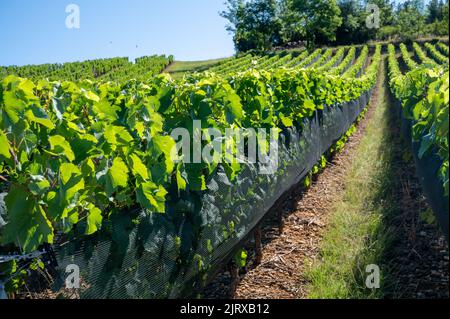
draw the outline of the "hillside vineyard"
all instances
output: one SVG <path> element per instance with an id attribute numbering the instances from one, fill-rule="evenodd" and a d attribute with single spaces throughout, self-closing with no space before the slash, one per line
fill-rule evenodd
<path id="1" fill-rule="evenodd" d="M 250 54 L 224 59 L 199 72 L 187 73 L 178 80 L 163 71 L 175 61 L 172 56 L 153 56 L 138 58 L 133 64 L 126 57 L 72 63 L 0 68 L 0 239 L 0 253 L 13 255 L 53 251 L 53 266 L 60 275 L 71 262 L 86 266 L 80 271 L 83 284 L 81 296 L 88 298 L 169 298 L 190 296 L 195 289 L 201 288 L 219 266 L 232 258 L 245 264 L 245 252 L 240 249 L 270 208 L 286 190 L 303 180 L 305 185 L 326 165 L 325 156 L 342 149 L 355 124 L 365 113 L 383 61 L 383 53 L 387 53 L 390 89 L 398 102 L 399 112 L 405 124 L 403 130 L 415 151 L 416 164 L 427 185 L 434 185 L 427 195 L 448 239 L 448 160 L 449 96 L 448 45 L 439 41 L 410 44 L 366 45 L 319 49 L 313 51 L 293 50 L 260 55 Z M 262 164 L 244 160 L 190 163 L 182 161 L 183 153 L 172 153 L 178 143 L 170 134 L 181 127 L 192 136 L 203 133 L 202 147 L 218 142 L 206 129 L 213 129 L 225 136 L 219 157 L 226 159 L 239 153 L 239 137 L 224 134 L 227 129 L 240 129 L 250 135 L 251 129 L 275 130 L 278 148 L 277 169 L 271 174 L 260 174 Z M 20 260 L 12 259 L 2 271 L 12 276 L 19 271 Z M 269 149 L 272 142 L 268 135 L 257 139 L 257 149 Z M 48 267 L 33 258 L 28 267 Z M 430 157 L 434 166 L 421 167 Z M 201 127 L 194 127 L 194 121 L 200 121 Z"/>

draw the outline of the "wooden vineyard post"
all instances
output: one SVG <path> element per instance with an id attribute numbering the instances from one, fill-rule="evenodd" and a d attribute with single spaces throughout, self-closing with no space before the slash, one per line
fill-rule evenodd
<path id="1" fill-rule="evenodd" d="M 238 265 L 234 262 L 231 262 L 229 266 L 230 275 L 231 277 L 230 294 L 231 298 L 234 298 L 239 282 L 240 278 L 239 277 L 239 269 Z"/>
<path id="2" fill-rule="evenodd" d="M 255 265 L 260 265 L 262 261 L 263 254 L 262 249 L 262 235 L 261 224 L 259 224 L 256 228 L 254 233 L 255 245 Z"/>
<path id="3" fill-rule="evenodd" d="M 279 234 L 282 235 L 284 231 L 284 223 L 283 214 L 283 210 L 281 207 L 278 211 L 278 220 L 279 230 Z"/>

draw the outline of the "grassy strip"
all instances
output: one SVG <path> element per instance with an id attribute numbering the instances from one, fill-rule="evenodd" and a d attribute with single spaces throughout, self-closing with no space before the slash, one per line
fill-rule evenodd
<path id="1" fill-rule="evenodd" d="M 388 112 L 390 107 L 385 82 L 385 71 L 383 67 L 380 75 L 378 104 L 364 136 L 361 140 L 350 168 L 349 173 L 345 181 L 345 190 L 341 199 L 337 201 L 329 217 L 329 225 L 325 233 L 320 249 L 320 259 L 312 264 L 305 275 L 310 282 L 308 289 L 310 298 L 383 298 L 383 288 L 389 281 L 387 269 L 382 263 L 383 257 L 393 238 L 393 231 L 385 225 L 385 217 L 393 216 L 398 209 L 394 190 L 395 186 L 395 168 L 391 160 L 396 150 L 394 145 L 390 142 L 393 138 L 390 133 Z M 366 284 L 366 266 L 377 263 L 381 270 L 381 289 L 367 289 Z"/>
<path id="2" fill-rule="evenodd" d="M 176 61 L 171 64 L 165 71 L 166 73 L 170 73 L 175 79 L 182 78 L 185 74 L 195 72 L 200 72 L 205 70 L 213 66 L 214 66 L 223 61 L 227 59 L 225 58 L 223 59 L 217 59 L 201 61 Z"/>

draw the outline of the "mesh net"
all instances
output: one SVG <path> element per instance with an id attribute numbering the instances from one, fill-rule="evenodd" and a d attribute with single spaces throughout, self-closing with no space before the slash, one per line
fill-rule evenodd
<path id="1" fill-rule="evenodd" d="M 304 120 L 303 127 L 286 130 L 280 135 L 278 168 L 273 175 L 261 175 L 259 164 L 248 164 L 233 182 L 229 181 L 224 171 L 219 167 L 218 171 L 208 182 L 206 192 L 183 194 L 178 202 L 170 203 L 165 214 L 157 214 L 146 211 L 135 211 L 113 216 L 101 232 L 88 239 L 73 239 L 56 247 L 55 252 L 57 263 L 54 290 L 58 291 L 64 284 L 66 267 L 72 263 L 80 268 L 81 285 L 80 298 L 174 298 L 187 297 L 203 285 L 208 276 L 224 264 L 263 218 L 278 199 L 294 185 L 300 182 L 328 149 L 348 130 L 368 103 L 372 91 L 368 91 L 357 100 L 341 105 L 335 105 L 316 112 L 312 118 Z M 130 215 L 135 216 L 134 220 L 130 219 Z"/>
<path id="2" fill-rule="evenodd" d="M 400 102 L 396 100 L 397 118 L 400 120 L 401 134 L 411 150 L 415 165 L 417 175 L 429 204 L 434 212 L 441 228 L 448 241 L 449 239 L 449 203 L 448 198 L 445 197 L 445 193 L 442 181 L 437 177 L 442 164 L 442 159 L 437 155 L 438 153 L 435 149 L 428 152 L 421 158 L 419 157 L 420 143 L 413 140 L 412 133 L 414 122 L 405 118 L 403 115 L 402 107 Z"/>

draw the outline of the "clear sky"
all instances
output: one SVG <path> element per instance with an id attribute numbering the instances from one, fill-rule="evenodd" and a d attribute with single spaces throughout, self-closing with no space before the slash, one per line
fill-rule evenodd
<path id="1" fill-rule="evenodd" d="M 75 61 L 97 58 L 127 56 L 131 58 L 154 54 L 173 54 L 177 60 L 201 60 L 229 56 L 234 53 L 232 38 L 225 29 L 226 20 L 220 17 L 218 13 L 224 8 L 224 0 L 17 0 L 0 0 L 0 65 L 17 65 Z M 70 4 L 77 4 L 80 10 L 80 29 L 70 29 L 66 28 L 66 7 Z"/>
<path id="2" fill-rule="evenodd" d="M 77 61 L 89 59 L 123 56 L 133 58 L 145 55 L 160 54 L 173 54 L 177 60 L 200 60 L 230 56 L 234 53 L 232 38 L 225 29 L 226 20 L 219 16 L 218 12 L 224 9 L 224 0 L 0 0 L 0 65 L 17 65 Z M 80 29 L 70 29 L 66 28 L 66 7 L 70 4 L 76 4 L 80 9 Z"/>

